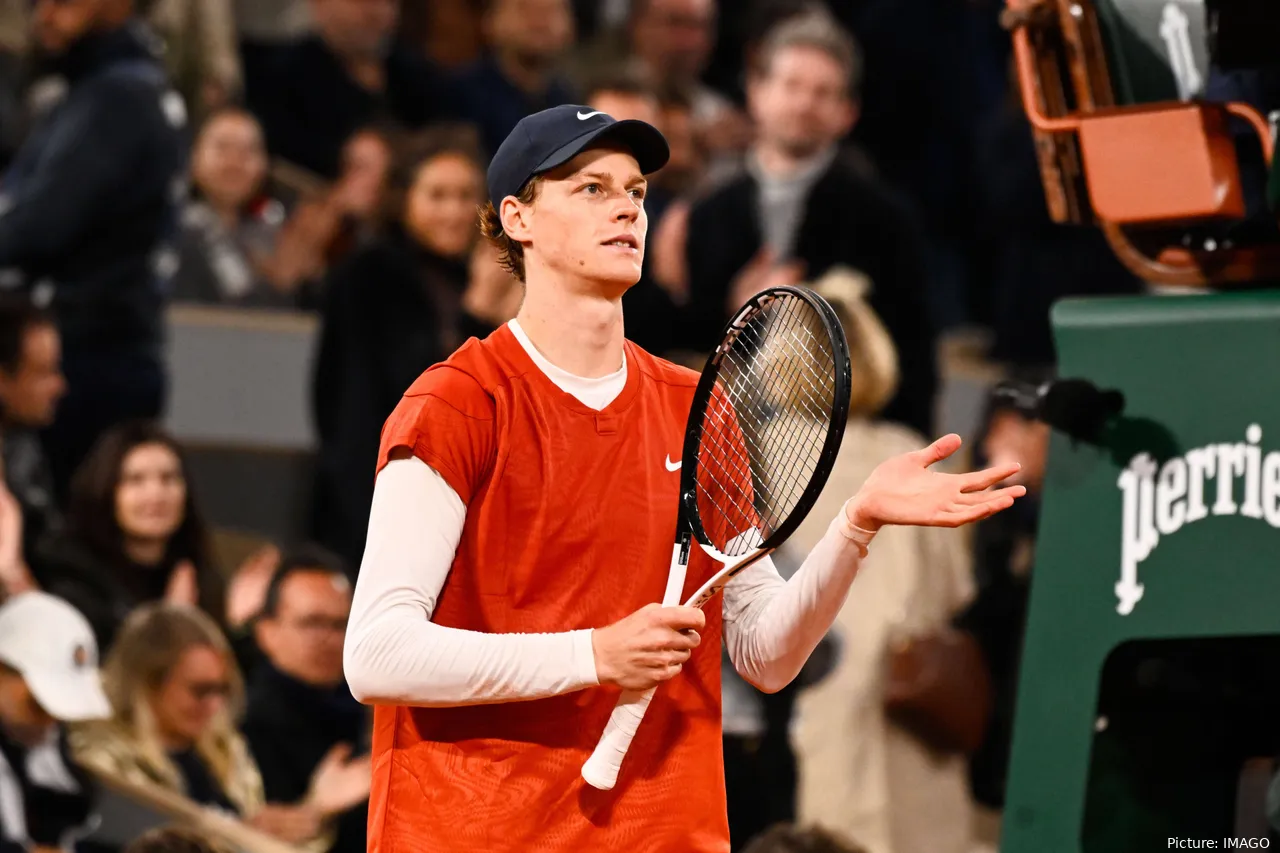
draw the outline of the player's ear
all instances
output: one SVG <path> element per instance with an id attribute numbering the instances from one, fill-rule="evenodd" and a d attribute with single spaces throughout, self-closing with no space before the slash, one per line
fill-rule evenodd
<path id="1" fill-rule="evenodd" d="M 504 233 L 511 239 L 517 242 L 531 242 L 531 205 L 525 205 L 513 196 L 507 196 L 502 202 L 499 211 L 499 216 Z"/>

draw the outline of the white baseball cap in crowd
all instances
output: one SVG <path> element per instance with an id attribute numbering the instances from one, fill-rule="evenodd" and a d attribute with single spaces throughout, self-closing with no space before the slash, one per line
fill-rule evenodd
<path id="1" fill-rule="evenodd" d="M 62 722 L 75 722 L 107 718 L 111 716 L 111 708 L 102 687 L 96 642 L 90 625 L 80 612 L 63 600 L 42 592 L 34 591 L 17 595 L 0 606 L 0 661 L 22 675 L 33 696 L 49 715 Z"/>

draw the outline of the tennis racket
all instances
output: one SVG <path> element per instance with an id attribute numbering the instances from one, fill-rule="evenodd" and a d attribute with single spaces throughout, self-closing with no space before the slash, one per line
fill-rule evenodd
<path id="1" fill-rule="evenodd" d="M 663 606 L 679 605 L 693 542 L 723 565 L 686 603 L 699 608 L 711 599 L 730 579 L 780 546 L 802 522 L 824 487 L 841 444 L 848 413 L 851 373 L 847 342 L 839 320 L 828 303 L 811 290 L 777 286 L 758 293 L 733 317 L 703 370 L 692 403 L 683 444 L 678 525 Z M 650 691 L 624 691 L 594 752 L 583 766 L 582 777 L 593 787 L 607 791 L 615 785 L 622 763 L 654 693 Z"/>

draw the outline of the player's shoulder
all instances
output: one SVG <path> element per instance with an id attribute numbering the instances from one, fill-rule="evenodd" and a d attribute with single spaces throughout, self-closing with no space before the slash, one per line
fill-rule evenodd
<path id="1" fill-rule="evenodd" d="M 641 374 L 662 388 L 674 390 L 678 392 L 685 391 L 691 394 L 699 382 L 700 373 L 690 368 L 662 358 L 650 353 L 632 342 L 628 342 L 627 350 L 629 358 L 633 361 Z"/>
<path id="2" fill-rule="evenodd" d="M 488 419 L 493 418 L 496 385 L 493 359 L 485 350 L 485 341 L 472 338 L 459 347 L 449 358 L 428 368 L 412 384 L 404 394 L 406 400 L 418 401 L 434 398 L 473 418 Z"/>

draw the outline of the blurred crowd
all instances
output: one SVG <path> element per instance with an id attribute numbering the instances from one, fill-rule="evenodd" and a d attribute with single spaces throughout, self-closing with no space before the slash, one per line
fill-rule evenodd
<path id="1" fill-rule="evenodd" d="M 657 125 L 671 142 L 672 160 L 650 183 L 645 274 L 624 299 L 627 336 L 650 351 L 697 366 L 735 307 L 766 286 L 805 283 L 827 296 L 845 324 L 855 368 L 850 427 L 827 493 L 777 562 L 796 565 L 841 503 L 881 459 L 921 445 L 934 430 L 943 340 L 980 329 L 984 358 L 1025 379 L 1053 374 L 1048 306 L 1063 295 L 1138 291 L 1095 230 L 1050 223 L 1031 134 L 1014 96 L 997 0 L 22 0 L 0 1 L 0 585 L 0 850 L 118 851 L 132 840 L 95 797 L 102 777 L 161 788 L 309 851 L 363 851 L 370 719 L 342 684 L 342 641 L 364 540 L 381 425 L 413 378 L 472 336 L 484 336 L 516 314 L 522 294 L 476 229 L 488 158 L 522 116 L 566 102 Z M 982 815 L 1000 808 L 1047 429 L 994 406 L 984 416 L 974 461 L 1021 460 L 1030 497 L 975 532 L 892 530 L 882 533 L 829 640 L 793 687 L 765 697 L 725 668 L 725 762 L 734 850 L 935 853 L 974 850 Z M 321 333 L 310 385 L 317 451 L 311 543 L 266 546 L 238 565 L 219 565 L 182 446 L 159 426 L 170 392 L 165 359 L 166 308 L 179 303 L 315 314 Z M 133 851 L 202 851 L 201 840 L 163 833 L 138 840 Z"/>

